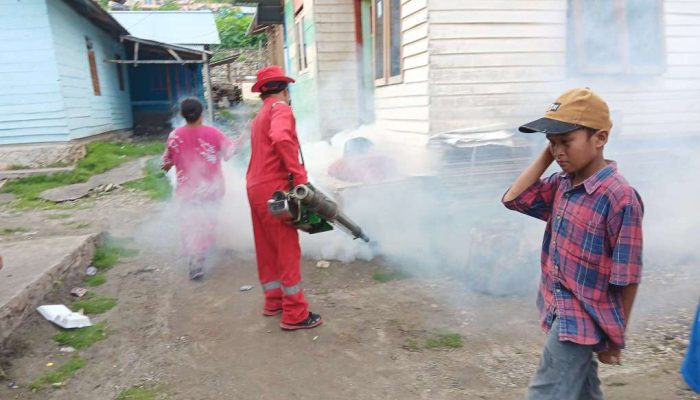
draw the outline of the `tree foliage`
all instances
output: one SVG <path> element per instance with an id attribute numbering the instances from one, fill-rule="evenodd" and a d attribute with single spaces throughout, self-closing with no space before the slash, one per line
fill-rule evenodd
<path id="1" fill-rule="evenodd" d="M 169 0 L 159 7 L 158 6 L 158 10 L 163 11 L 173 11 L 181 9 L 175 0 Z"/>
<path id="2" fill-rule="evenodd" d="M 243 48 L 258 47 L 265 44 L 266 38 L 264 34 L 248 35 L 247 31 L 253 19 L 254 16 L 242 14 L 238 8 L 223 9 L 216 17 L 216 23 L 219 33 L 221 41 L 221 48 Z"/>

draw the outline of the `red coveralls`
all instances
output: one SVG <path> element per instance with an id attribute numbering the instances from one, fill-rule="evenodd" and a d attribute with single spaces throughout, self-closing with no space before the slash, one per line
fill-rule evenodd
<path id="1" fill-rule="evenodd" d="M 300 285 L 301 280 L 300 263 L 301 253 L 297 229 L 274 217 L 268 210 L 267 201 L 271 199 L 274 192 L 280 190 L 289 191 L 289 174 L 292 175 L 294 185 L 308 183 L 307 172 L 299 160 L 299 143 L 295 127 L 295 119 L 290 106 L 272 97 L 268 97 L 252 123 L 251 131 L 251 158 L 247 174 L 247 191 L 251 209 L 259 276 L 265 295 L 265 311 L 273 312 L 282 308 L 282 323 L 291 324 L 299 323 L 308 317 L 308 305 Z"/>

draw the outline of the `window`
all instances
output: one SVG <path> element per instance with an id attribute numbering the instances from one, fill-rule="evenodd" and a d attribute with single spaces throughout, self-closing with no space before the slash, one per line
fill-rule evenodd
<path id="1" fill-rule="evenodd" d="M 374 67 L 375 71 L 375 80 L 377 85 L 383 85 L 401 82 L 402 76 L 401 22 L 401 0 L 375 0 L 373 6 L 374 47 L 375 63 Z"/>
<path id="2" fill-rule="evenodd" d="M 570 0 L 570 45 L 571 53 L 569 59 L 576 72 L 587 74 L 657 74 L 663 72 L 665 64 L 665 54 L 662 15 L 662 0 Z"/>
<path id="3" fill-rule="evenodd" d="M 120 92 L 125 90 L 125 85 L 123 71 L 123 65 L 119 63 L 115 64 L 116 68 L 117 76 Z M 121 56 L 118 54 L 115 55 L 115 60 L 118 60 L 117 61 L 121 60 Z"/>
<path id="4" fill-rule="evenodd" d="M 301 72 L 305 71 L 308 67 L 307 46 L 305 35 L 303 10 L 299 12 L 299 13 L 295 19 L 295 35 L 297 48 L 298 70 Z"/>
<path id="5" fill-rule="evenodd" d="M 93 48 L 93 43 L 91 39 L 87 37 L 85 37 L 87 51 L 88 53 L 88 59 L 93 89 L 94 95 L 99 97 L 101 94 L 99 79 L 96 62 L 94 49 Z"/>

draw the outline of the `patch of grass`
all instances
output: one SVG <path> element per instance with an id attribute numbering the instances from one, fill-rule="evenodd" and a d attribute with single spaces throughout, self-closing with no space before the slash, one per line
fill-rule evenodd
<path id="1" fill-rule="evenodd" d="M 109 269 L 117 264 L 117 263 L 121 257 L 132 257 L 138 254 L 138 250 L 129 249 L 122 246 L 123 241 L 118 239 L 108 238 L 105 243 L 97 247 L 93 259 L 93 266 L 102 271 Z"/>
<path id="2" fill-rule="evenodd" d="M 116 400 L 154 400 L 165 399 L 168 397 L 164 392 L 163 388 L 153 388 L 135 387 L 131 387 L 133 388 L 126 389 L 120 392 Z"/>
<path id="3" fill-rule="evenodd" d="M 89 315 L 100 314 L 110 310 L 117 304 L 117 299 L 111 297 L 89 294 L 79 300 L 74 301 L 71 305 L 71 309 L 76 312 L 82 309 L 84 313 Z"/>
<path id="4" fill-rule="evenodd" d="M 33 380 L 30 385 L 30 389 L 35 390 L 39 390 L 49 385 L 60 383 L 64 382 L 74 375 L 76 371 L 77 371 L 85 366 L 85 360 L 78 355 L 72 357 L 66 362 L 56 369 L 55 371 L 46 373 Z"/>
<path id="5" fill-rule="evenodd" d="M 162 387 L 154 388 L 132 387 L 124 390 L 118 395 L 117 400 L 158 400 L 167 399 L 167 395 Z"/>
<path id="6" fill-rule="evenodd" d="M 91 346 L 95 343 L 106 338 L 108 335 L 106 327 L 106 321 L 101 322 L 91 326 L 83 328 L 64 330 L 53 336 L 53 340 L 59 344 L 65 346 L 69 346 L 78 349 L 85 349 Z"/>
<path id="7" fill-rule="evenodd" d="M 440 333 L 426 339 L 425 346 L 423 346 L 427 349 L 446 349 L 459 348 L 463 347 L 463 340 L 461 335 L 457 333 Z"/>
<path id="8" fill-rule="evenodd" d="M 417 352 L 424 350 L 435 350 L 460 348 L 464 345 L 462 336 L 458 333 L 451 333 L 437 333 L 429 334 L 425 337 L 408 339 L 402 347 L 408 351 Z"/>
<path id="9" fill-rule="evenodd" d="M 87 156 L 77 164 L 74 170 L 52 174 L 31 176 L 19 179 L 11 180 L 0 189 L 0 193 L 13 193 L 18 197 L 12 204 L 20 208 L 37 208 L 44 207 L 51 208 L 54 204 L 39 198 L 39 194 L 44 191 L 53 188 L 87 181 L 91 176 L 102 173 L 117 166 L 131 159 L 143 156 L 160 154 L 164 149 L 164 143 L 160 142 L 144 143 L 124 143 L 98 141 L 87 144 Z"/>
<path id="10" fill-rule="evenodd" d="M 401 271 L 393 270 L 389 270 L 385 271 L 378 271 L 373 274 L 372 278 L 376 281 L 382 283 L 386 283 L 391 281 L 398 280 L 406 279 L 411 276 L 406 273 Z"/>
<path id="11" fill-rule="evenodd" d="M 406 343 L 403 347 L 405 349 L 409 351 L 416 352 L 422 351 L 421 350 L 421 346 L 419 342 L 415 339 L 408 339 Z"/>
<path id="12" fill-rule="evenodd" d="M 13 235 L 19 233 L 24 233 L 29 231 L 25 228 L 19 227 L 16 227 L 12 228 L 0 228 L 0 236 L 8 236 Z"/>
<path id="13" fill-rule="evenodd" d="M 94 287 L 100 286 L 106 283 L 107 279 L 105 275 L 103 274 L 99 274 L 95 275 L 86 277 L 83 281 L 87 286 Z"/>
<path id="14" fill-rule="evenodd" d="M 159 201 L 163 201 L 169 199 L 172 193 L 172 188 L 168 179 L 164 172 L 160 168 L 160 162 L 157 158 L 147 161 L 145 172 L 145 177 L 141 179 L 130 182 L 124 184 L 125 187 L 146 192 L 149 198 Z"/>
<path id="15" fill-rule="evenodd" d="M 62 219 L 66 219 L 72 217 L 72 214 L 65 213 L 62 213 L 58 214 L 51 214 L 46 217 L 48 219 L 55 220 Z"/>

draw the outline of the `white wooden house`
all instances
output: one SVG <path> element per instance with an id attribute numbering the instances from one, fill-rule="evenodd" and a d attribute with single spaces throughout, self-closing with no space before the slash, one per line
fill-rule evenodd
<path id="1" fill-rule="evenodd" d="M 284 0 L 286 38 L 285 49 L 287 69 L 299 82 L 292 95 L 300 117 L 319 136 L 326 137 L 342 129 L 373 120 L 383 139 L 397 143 L 423 145 L 432 134 L 499 123 L 514 127 L 539 116 L 558 94 L 571 87 L 588 86 L 601 94 L 610 104 L 615 122 L 613 134 L 625 137 L 683 136 L 696 134 L 700 113 L 700 2 L 684 0 L 612 0 L 604 2 L 583 0 Z"/>

